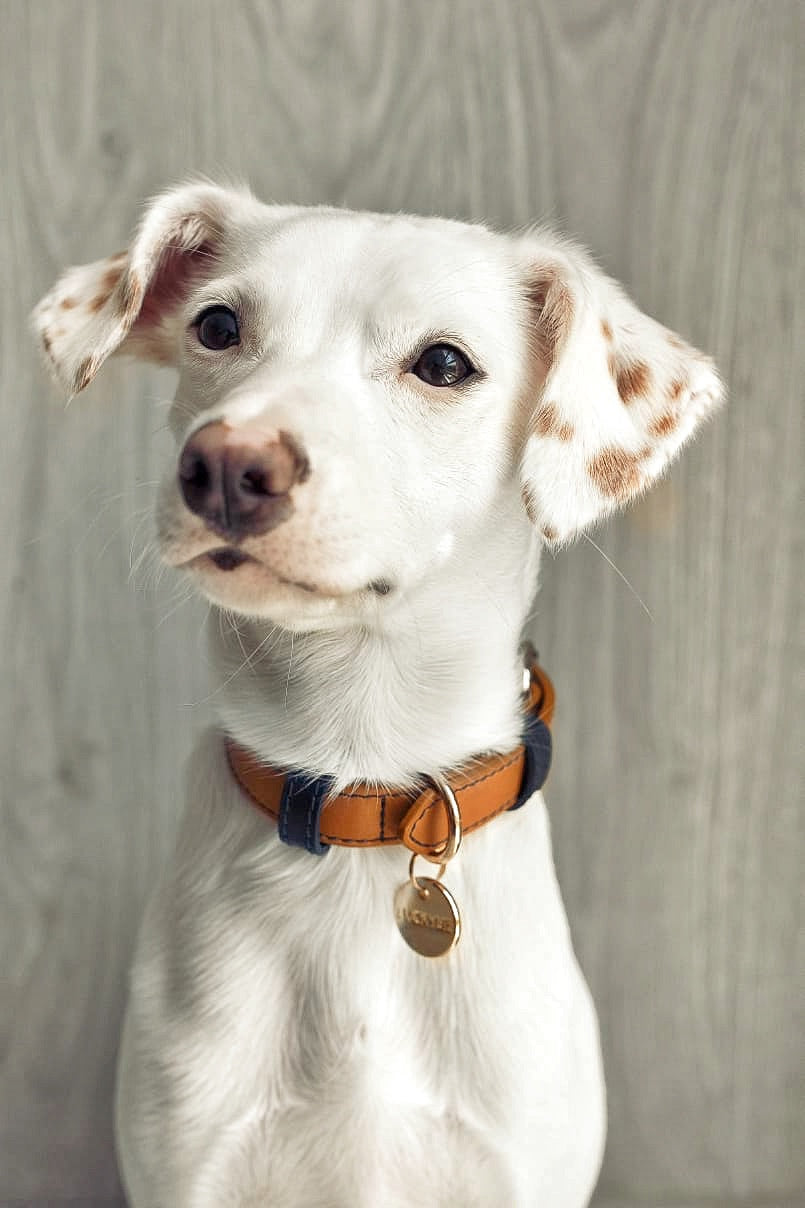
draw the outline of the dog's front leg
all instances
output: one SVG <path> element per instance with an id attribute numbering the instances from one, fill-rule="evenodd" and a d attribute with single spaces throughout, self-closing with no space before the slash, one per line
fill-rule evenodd
<path id="1" fill-rule="evenodd" d="M 186 805 L 174 854 L 146 910 L 137 945 L 119 1057 L 116 1108 L 116 1135 L 121 1172 L 131 1208 L 221 1208 L 246 1202 L 250 1175 L 239 1155 L 247 1136 L 270 1136 L 291 999 L 283 956 L 268 928 L 261 926 L 250 895 L 270 881 L 272 861 L 263 846 L 277 842 L 256 812 L 244 809 L 229 776 L 219 737 L 212 732 L 202 736 L 188 769 Z"/>
<path id="2" fill-rule="evenodd" d="M 190 1051 L 200 1042 L 186 1023 L 166 1009 L 162 990 L 170 981 L 168 974 L 157 982 L 152 961 L 147 971 L 147 983 L 139 960 L 133 972 L 133 983 L 119 1051 L 116 1102 L 116 1136 L 119 1165 L 130 1208 L 212 1208 L 216 1201 L 211 1165 L 220 1150 L 221 1136 L 210 1136 L 210 1122 L 214 1119 L 215 1071 L 219 1063 L 208 1054 L 209 1086 L 193 1072 L 198 1068 Z M 142 931 L 140 946 L 153 946 L 160 903 L 153 902 Z M 185 1044 L 180 1039 L 184 1027 Z"/>
<path id="3" fill-rule="evenodd" d="M 242 1208 L 254 1186 L 241 1152 L 255 1133 L 271 1136 L 271 1105 L 256 1086 L 256 1069 L 270 1069 L 271 1059 L 263 1043 L 259 1057 L 249 1047 L 237 1042 L 245 1020 L 233 1010 L 229 1050 L 226 1023 L 192 1001 L 193 988 L 174 952 L 155 963 L 153 949 L 164 929 L 163 903 L 158 898 L 151 906 L 143 928 L 119 1053 L 116 1104 L 116 1140 L 121 1173 L 130 1208 Z M 283 996 L 281 991 L 266 998 L 266 1014 Z"/>

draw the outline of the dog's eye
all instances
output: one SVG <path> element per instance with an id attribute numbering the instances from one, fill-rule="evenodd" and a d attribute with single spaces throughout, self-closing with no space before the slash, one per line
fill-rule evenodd
<path id="1" fill-rule="evenodd" d="M 222 306 L 215 306 L 207 309 L 201 313 L 195 322 L 200 343 L 209 349 L 218 351 L 240 343 L 238 320 L 234 312 L 229 308 Z"/>
<path id="2" fill-rule="evenodd" d="M 441 387 L 457 385 L 475 372 L 474 368 L 463 354 L 450 345 L 433 345 L 425 350 L 411 369 L 412 373 L 430 386 Z"/>

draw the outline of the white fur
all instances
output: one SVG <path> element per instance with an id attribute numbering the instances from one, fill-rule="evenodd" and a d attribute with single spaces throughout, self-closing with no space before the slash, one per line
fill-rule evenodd
<path id="1" fill-rule="evenodd" d="M 195 183 L 154 201 L 126 257 L 70 271 L 38 307 L 35 319 L 58 377 L 75 392 L 116 349 L 176 365 L 180 375 L 171 421 L 178 443 L 212 418 L 266 434 L 289 431 L 310 457 L 311 475 L 293 490 L 294 512 L 283 524 L 240 545 L 254 560 L 229 573 L 217 570 L 204 553 L 225 543 L 184 507 L 172 464 L 161 489 L 158 522 L 164 558 L 187 571 L 216 605 L 210 635 L 222 729 L 270 762 L 334 775 L 341 786 L 358 779 L 404 785 L 486 750 L 509 750 L 521 731 L 517 644 L 536 584 L 540 541 L 523 508 L 521 492 L 544 538 L 560 542 L 646 485 L 661 470 L 721 389 L 709 362 L 648 319 L 581 252 L 541 231 L 519 239 L 444 220 L 262 206 L 248 194 Z M 464 912 L 465 932 L 457 951 L 435 964 L 411 954 L 395 931 L 391 897 L 408 870 L 406 849 L 333 849 L 322 860 L 280 844 L 275 827 L 244 800 L 223 759 L 221 731 L 201 737 L 188 772 L 187 800 L 176 851 L 148 908 L 139 942 L 120 1058 L 116 1127 L 124 1181 L 135 1208 L 414 1206 L 583 1208 L 596 1181 L 604 1140 L 603 1081 L 594 1009 L 574 956 L 553 868 L 547 817 L 541 795 L 470 836 L 446 877 Z M 441 341 L 459 346 L 484 374 L 459 389 L 428 387 L 409 371 L 419 349 Z M 215 354 L 199 345 L 192 319 L 213 302 L 229 305 L 241 316 L 241 346 Z M 610 370 L 619 358 L 650 366 L 650 384 L 624 404 Z M 640 461 L 614 492 L 595 470 L 595 457 L 615 448 Z M 381 578 L 394 587 L 385 597 L 368 587 Z"/>

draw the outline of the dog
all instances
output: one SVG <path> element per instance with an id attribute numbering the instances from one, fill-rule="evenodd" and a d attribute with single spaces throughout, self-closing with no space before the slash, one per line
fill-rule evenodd
<path id="1" fill-rule="evenodd" d="M 152 200 L 127 251 L 66 272 L 34 312 L 34 325 L 56 377 L 71 396 L 84 389 L 110 354 L 125 353 L 180 371 L 169 421 L 179 449 L 158 491 L 157 524 L 162 559 L 185 573 L 213 606 L 208 629 L 219 719 L 194 748 L 176 850 L 147 907 L 133 967 L 118 1068 L 116 1134 L 124 1187 L 134 1208 L 407 1208 L 427 1202 L 450 1208 L 582 1208 L 594 1191 L 605 1139 L 605 1094 L 596 1014 L 573 950 L 556 879 L 543 794 L 549 685 L 532 658 L 524 680 L 519 648 L 544 546 L 554 549 L 646 489 L 723 397 L 712 361 L 636 308 L 581 248 L 543 229 L 511 235 L 450 220 L 259 203 L 248 190 L 193 180 Z"/>

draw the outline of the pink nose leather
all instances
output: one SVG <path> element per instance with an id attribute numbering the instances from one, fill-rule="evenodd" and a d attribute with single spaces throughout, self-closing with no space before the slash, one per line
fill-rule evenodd
<path id="1" fill-rule="evenodd" d="M 178 471 L 179 485 L 186 505 L 193 512 L 203 518 L 209 528 L 222 536 L 236 538 L 264 533 L 286 520 L 295 510 L 290 490 L 309 475 L 309 464 L 305 453 L 289 434 L 280 432 L 269 438 L 254 428 L 234 428 L 222 421 L 213 421 L 195 432 L 187 441 L 180 454 Z"/>

